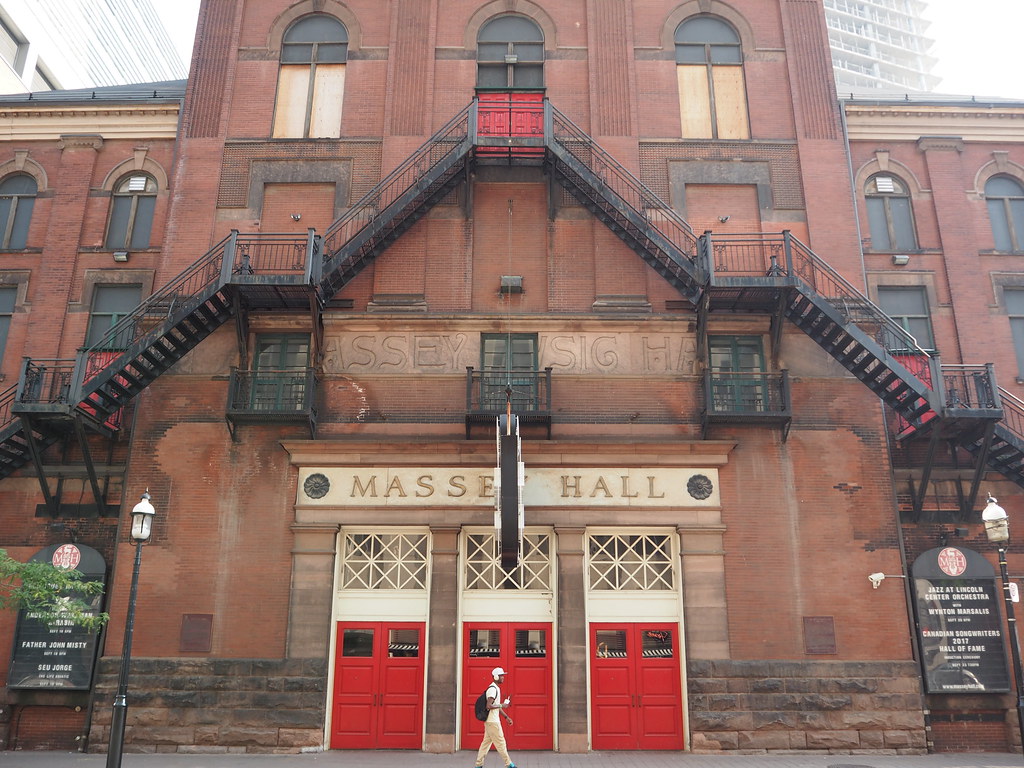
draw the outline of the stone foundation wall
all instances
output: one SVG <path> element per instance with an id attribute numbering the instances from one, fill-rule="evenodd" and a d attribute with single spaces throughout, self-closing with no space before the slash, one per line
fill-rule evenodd
<path id="1" fill-rule="evenodd" d="M 926 750 L 926 730 L 917 665 L 913 662 L 707 661 L 691 661 L 688 665 L 689 712 L 693 752 L 702 753 L 731 751 L 745 753 L 787 752 L 842 754 L 924 754 Z"/>
<path id="2" fill-rule="evenodd" d="M 177 658 L 169 659 L 132 659 L 124 752 L 293 753 L 324 744 L 326 661 L 319 659 L 279 660 L 251 659 L 211 660 Z M 102 659 L 95 689 L 96 705 L 90 731 L 89 752 L 107 751 L 113 698 L 116 693 L 119 658 Z"/>

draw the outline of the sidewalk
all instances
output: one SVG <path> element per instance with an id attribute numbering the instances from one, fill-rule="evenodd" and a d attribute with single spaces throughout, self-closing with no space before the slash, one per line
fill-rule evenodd
<path id="1" fill-rule="evenodd" d="M 565 754 L 550 752 L 513 752 L 512 757 L 520 768 L 999 768 L 1024 766 L 1022 754 L 991 753 L 979 754 L 945 754 L 922 756 L 869 755 L 745 755 L 739 756 L 695 755 L 671 752 L 594 752 L 583 754 Z M 414 764 L 428 768 L 473 768 L 475 753 L 468 751 L 452 754 L 431 754 L 412 751 L 330 751 L 297 755 L 223 754 L 123 754 L 122 768 L 393 768 L 402 764 Z M 50 752 L 0 751 L 0 767 L 5 768 L 104 768 L 106 754 L 83 754 L 75 752 Z M 500 758 L 491 752 L 485 768 L 501 768 Z"/>

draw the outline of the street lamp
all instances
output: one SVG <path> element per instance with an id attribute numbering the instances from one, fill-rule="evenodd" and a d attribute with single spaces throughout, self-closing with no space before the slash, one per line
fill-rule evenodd
<path id="1" fill-rule="evenodd" d="M 989 541 L 998 544 L 999 562 L 1009 633 L 1009 638 L 1017 696 L 1016 706 L 1023 751 L 1024 749 L 1024 681 L 1022 677 L 1021 655 L 1012 599 L 1006 559 L 1006 549 L 1009 538 L 1008 515 L 1004 509 L 997 504 L 997 500 L 989 494 L 986 507 L 981 514 Z"/>
<path id="2" fill-rule="evenodd" d="M 106 764 L 106 768 L 120 768 L 123 750 L 127 704 L 127 691 L 136 598 L 141 560 L 142 544 L 150 539 L 155 511 L 150 501 L 150 495 L 147 490 L 132 510 L 131 537 L 136 546 L 136 552 L 131 583 L 118 684 L 113 706 L 110 737 Z"/>

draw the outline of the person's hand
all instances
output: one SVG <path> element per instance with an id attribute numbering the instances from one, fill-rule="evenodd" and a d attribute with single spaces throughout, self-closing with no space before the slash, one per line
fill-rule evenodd
<path id="1" fill-rule="evenodd" d="M 508 707 L 510 704 L 511 699 L 509 697 L 504 700 L 502 707 Z"/>

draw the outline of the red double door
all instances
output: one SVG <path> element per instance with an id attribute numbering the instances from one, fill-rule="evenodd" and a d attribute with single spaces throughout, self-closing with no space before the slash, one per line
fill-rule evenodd
<path id="1" fill-rule="evenodd" d="M 330 743 L 332 749 L 420 749 L 422 745 L 424 658 L 424 624 L 409 622 L 338 622 Z"/>
<path id="2" fill-rule="evenodd" d="M 592 745 L 593 750 L 681 750 L 684 746 L 684 721 L 682 707 L 678 628 L 675 624 L 602 624 L 590 626 Z"/>
<path id="3" fill-rule="evenodd" d="M 494 667 L 502 667 L 508 674 L 501 688 L 502 698 L 510 697 L 512 702 L 508 712 L 515 722 L 511 727 L 503 720 L 503 728 L 510 750 L 553 750 L 552 624 L 548 623 L 466 623 L 463 630 L 462 743 L 462 749 L 478 749 L 483 736 L 483 723 L 475 719 L 474 708 L 476 700 L 492 681 L 491 672 Z"/>

